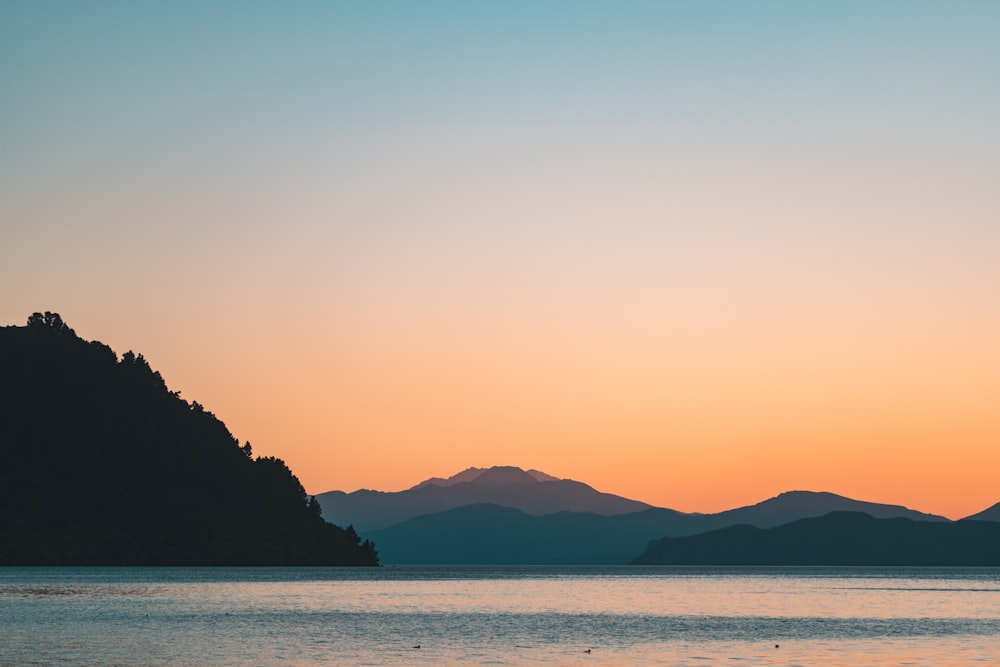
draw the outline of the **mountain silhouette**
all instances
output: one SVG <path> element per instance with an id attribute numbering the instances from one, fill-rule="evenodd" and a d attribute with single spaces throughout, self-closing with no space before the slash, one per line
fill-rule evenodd
<path id="1" fill-rule="evenodd" d="M 499 486 L 550 481 L 560 481 L 560 479 L 537 470 L 524 470 L 518 467 L 510 466 L 496 466 L 489 468 L 481 468 L 471 467 L 448 478 L 442 478 L 434 477 L 419 483 L 409 490 L 422 488 L 428 486 L 448 487 L 463 482 L 473 482 L 478 485 L 489 486 Z"/>
<path id="2" fill-rule="evenodd" d="M 476 504 L 491 504 L 518 509 L 527 514 L 541 515 L 564 511 L 583 512 L 605 515 L 629 513 L 649 508 L 645 503 L 598 491 L 583 483 L 566 479 L 558 479 L 538 471 L 527 471 L 511 466 L 497 466 L 485 469 L 470 468 L 448 479 L 432 478 L 399 493 L 361 490 L 350 493 L 332 491 L 316 495 L 325 519 L 340 524 L 350 524 L 364 533 L 385 528 L 418 516 Z"/>
<path id="3" fill-rule="evenodd" d="M 639 512 L 603 516 L 592 513 L 560 512 L 538 516 L 492 504 L 477 504 L 420 516 L 370 533 L 370 537 L 377 542 L 384 562 L 418 564 L 624 564 L 641 552 L 651 541 L 666 536 L 690 536 L 742 523 L 765 528 L 848 508 L 857 511 L 864 508 L 881 516 L 948 522 L 945 518 L 913 511 L 900 506 L 882 505 L 849 499 L 832 493 L 797 491 L 783 494 L 757 504 L 715 514 L 687 514 L 664 508 L 649 508 Z"/>
<path id="4" fill-rule="evenodd" d="M 0 521 L 0 565 L 375 565 L 379 562 L 372 542 L 362 542 L 353 528 L 343 529 L 322 520 L 318 503 L 306 495 L 300 482 L 279 458 L 253 456 L 249 442 L 241 447 L 222 422 L 196 402 L 184 401 L 141 356 L 127 351 L 120 359 L 106 344 L 81 340 L 57 313 L 34 313 L 25 327 L 0 327 Z"/>
<path id="5" fill-rule="evenodd" d="M 978 513 L 966 517 L 961 520 L 975 520 L 1000 522 L 1000 501 L 990 507 Z"/>
<path id="6" fill-rule="evenodd" d="M 946 517 L 919 512 L 902 506 L 875 503 L 856 500 L 828 492 L 800 491 L 790 491 L 756 504 L 725 511 L 713 515 L 710 524 L 720 526 L 745 523 L 760 528 L 777 526 L 801 519 L 821 516 L 832 512 L 845 511 L 866 513 L 876 518 L 892 518 L 899 517 L 917 520 L 948 522 Z"/>
<path id="7" fill-rule="evenodd" d="M 902 518 L 878 519 L 861 512 L 833 512 L 822 517 L 804 519 L 766 530 L 742 524 L 693 536 L 664 538 L 653 542 L 632 564 L 643 565 L 800 565 L 831 566 L 1000 566 L 1000 523 L 983 521 L 938 522 L 934 521 L 918 521 Z"/>

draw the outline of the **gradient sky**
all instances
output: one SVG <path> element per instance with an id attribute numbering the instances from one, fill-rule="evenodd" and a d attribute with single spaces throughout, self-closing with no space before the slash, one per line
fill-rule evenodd
<path id="1" fill-rule="evenodd" d="M 471 466 L 520 465 L 678 510 L 707 512 L 755 502 L 790 489 L 824 490 L 959 517 L 1000 501 L 1000 95 L 1000 3 L 988 1 L 686 2 L 38 2 L 0 3 L 0 324 L 23 324 L 32 311 L 55 310 L 83 337 L 142 352 L 172 388 L 211 410 L 257 452 L 284 458 L 309 490 L 398 489 Z"/>

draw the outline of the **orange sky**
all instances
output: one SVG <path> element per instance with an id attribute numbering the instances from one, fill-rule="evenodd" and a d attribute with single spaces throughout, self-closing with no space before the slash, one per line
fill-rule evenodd
<path id="1" fill-rule="evenodd" d="M 718 511 L 796 489 L 824 490 L 960 518 L 1000 500 L 1000 190 L 1000 6 L 985 3 L 775 3 L 514 3 L 416 6 L 368 3 L 213 11 L 198 5 L 42 10 L 4 4 L 0 90 L 7 104 L 0 141 L 0 324 L 22 324 L 33 310 L 56 310 L 81 336 L 143 353 L 172 387 L 216 413 L 256 453 L 284 457 L 309 491 L 403 488 L 471 466 L 516 465 L 584 481 L 602 490 L 685 511 Z"/>

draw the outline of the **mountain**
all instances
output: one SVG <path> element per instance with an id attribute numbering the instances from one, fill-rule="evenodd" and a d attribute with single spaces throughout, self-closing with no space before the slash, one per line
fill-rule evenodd
<path id="1" fill-rule="evenodd" d="M 471 467 L 448 478 L 433 477 L 414 486 L 410 490 L 431 486 L 447 487 L 463 482 L 475 482 L 486 485 L 498 485 L 552 481 L 560 481 L 558 478 L 537 470 L 529 470 L 525 471 L 517 467 L 505 466 L 495 466 L 491 468 L 481 468 Z"/>
<path id="2" fill-rule="evenodd" d="M 880 519 L 859 512 L 833 512 L 822 517 L 805 519 L 769 529 L 762 529 L 743 524 L 693 536 L 666 538 L 654 542 L 631 564 L 644 565 L 744 565 L 913 566 L 1000 566 L 1000 524 L 986 521 L 934 522 L 900 518 Z"/>
<path id="3" fill-rule="evenodd" d="M 562 511 L 539 516 L 492 504 L 475 504 L 420 516 L 368 533 L 378 543 L 382 560 L 387 563 L 490 564 L 624 564 L 641 552 L 651 541 L 664 537 L 690 536 L 742 523 L 766 528 L 800 519 L 821 516 L 837 510 L 864 508 L 883 517 L 895 516 L 932 521 L 948 521 L 942 517 L 927 515 L 902 507 L 857 501 L 830 493 L 797 491 L 783 494 L 754 505 L 714 514 L 687 514 L 664 508 L 649 508 L 642 511 L 613 515 Z"/>
<path id="4" fill-rule="evenodd" d="M 902 506 L 874 503 L 856 500 L 828 492 L 798 491 L 789 491 L 757 504 L 713 514 L 711 524 L 721 527 L 727 525 L 748 524 L 761 528 L 766 528 L 784 524 L 800 519 L 821 516 L 832 512 L 845 511 L 866 513 L 876 518 L 889 518 L 900 517 L 916 520 L 948 522 L 945 517 L 919 512 Z"/>
<path id="5" fill-rule="evenodd" d="M 975 520 L 1000 522 L 1000 501 L 992 506 L 976 514 L 964 518 L 963 521 L 968 520 Z"/>
<path id="6" fill-rule="evenodd" d="M 566 479 L 558 479 L 538 471 L 526 471 L 512 466 L 498 466 L 486 469 L 470 468 L 448 479 L 432 478 L 399 493 L 361 490 L 350 493 L 332 491 L 316 495 L 326 519 L 338 524 L 349 525 L 364 533 L 385 528 L 418 516 L 476 504 L 491 504 L 518 509 L 527 514 L 541 515 L 564 511 L 611 515 L 639 511 L 651 507 L 645 503 L 598 491 L 583 483 Z"/>
<path id="7" fill-rule="evenodd" d="M 184 401 L 141 356 L 128 351 L 120 358 L 105 344 L 83 340 L 54 313 L 34 313 L 25 327 L 0 327 L 0 521 L 0 565 L 378 565 L 374 544 L 361 541 L 353 529 L 342 529 L 322 520 L 318 503 L 307 496 L 297 479 L 279 458 L 253 457 L 249 443 L 241 447 L 222 422 L 196 402 Z"/>

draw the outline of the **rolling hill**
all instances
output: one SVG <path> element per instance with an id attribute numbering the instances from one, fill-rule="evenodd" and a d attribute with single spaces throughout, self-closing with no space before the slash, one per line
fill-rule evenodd
<path id="1" fill-rule="evenodd" d="M 693 536 L 664 538 L 651 543 L 646 551 L 631 562 L 637 565 L 770 565 L 866 566 L 1000 566 L 1000 524 L 986 521 L 932 522 L 901 518 L 879 519 L 860 512 L 834 512 L 821 517 L 805 519 L 769 529 L 762 529 L 743 524 Z"/>
<path id="2" fill-rule="evenodd" d="M 561 512 L 542 515 L 529 515 L 518 509 L 491 504 L 474 504 L 413 518 L 392 527 L 367 533 L 378 545 L 384 563 L 429 564 L 625 564 L 645 547 L 653 535 L 661 535 L 666 530 L 683 531 L 685 515 L 668 509 L 652 508 L 640 512 L 611 516 L 574 512 Z"/>
<path id="3" fill-rule="evenodd" d="M 789 491 L 757 504 L 725 511 L 713 515 L 710 524 L 719 527 L 746 523 L 760 528 L 777 526 L 800 519 L 820 516 L 833 512 L 843 511 L 865 513 L 876 518 L 907 518 L 913 520 L 947 522 L 947 518 L 941 516 L 919 512 L 902 506 L 876 503 L 856 500 L 828 492 L 800 491 Z"/>

